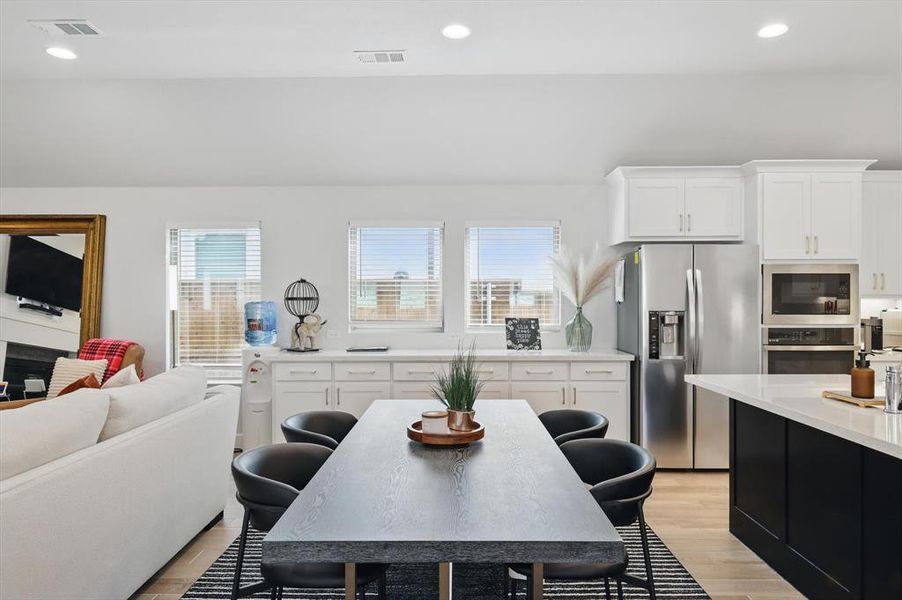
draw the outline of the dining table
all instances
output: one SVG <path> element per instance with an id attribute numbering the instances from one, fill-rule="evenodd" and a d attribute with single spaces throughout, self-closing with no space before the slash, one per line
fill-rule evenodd
<path id="1" fill-rule="evenodd" d="M 542 576 L 544 563 L 622 561 L 626 552 L 623 541 L 526 400 L 477 400 L 474 419 L 485 427 L 485 438 L 462 447 L 430 447 L 408 439 L 406 429 L 425 411 L 443 408 L 436 400 L 403 400 L 376 400 L 265 537 L 262 544 L 263 563 L 308 562 L 336 562 L 345 564 L 345 593 L 348 600 L 355 598 L 356 565 L 360 563 L 425 563 L 438 565 L 440 600 L 451 600 L 453 563 L 462 563 L 533 564 L 532 599 L 541 600 L 543 593 Z"/>

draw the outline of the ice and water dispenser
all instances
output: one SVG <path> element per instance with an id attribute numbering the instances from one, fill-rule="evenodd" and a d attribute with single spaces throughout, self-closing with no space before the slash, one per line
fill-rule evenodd
<path id="1" fill-rule="evenodd" d="M 684 342 L 685 316 L 684 311 L 649 311 L 648 316 L 648 347 L 650 359 L 682 358 L 684 349 Z"/>

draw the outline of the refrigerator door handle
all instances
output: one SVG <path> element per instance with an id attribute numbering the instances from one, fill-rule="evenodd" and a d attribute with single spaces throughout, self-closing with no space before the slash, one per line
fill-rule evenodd
<path id="1" fill-rule="evenodd" d="M 695 269 L 695 276 L 696 298 L 697 305 L 696 310 L 696 332 L 694 362 L 693 372 L 700 371 L 703 356 L 704 338 L 704 297 L 702 281 L 702 273 L 700 269 Z"/>
<path id="2" fill-rule="evenodd" d="M 697 345 L 696 332 L 696 292 L 694 270 L 688 268 L 686 272 L 687 286 L 687 299 L 688 317 L 685 324 L 687 347 L 684 353 L 686 357 L 686 370 L 688 374 L 695 374 L 695 358 Z"/>

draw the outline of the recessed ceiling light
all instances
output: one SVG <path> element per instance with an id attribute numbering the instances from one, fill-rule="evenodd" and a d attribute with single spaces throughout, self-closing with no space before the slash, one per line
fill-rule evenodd
<path id="1" fill-rule="evenodd" d="M 774 23 L 765 26 L 760 29 L 757 34 L 759 38 L 773 38 L 778 37 L 786 33 L 789 28 L 785 23 Z"/>
<path id="2" fill-rule="evenodd" d="M 58 47 L 51 47 L 46 49 L 46 53 L 54 57 L 66 60 L 72 60 L 77 58 L 77 55 L 72 51 L 66 48 Z"/>
<path id="3" fill-rule="evenodd" d="M 471 33 L 470 28 L 462 24 L 449 24 L 442 29 L 442 34 L 447 38 L 457 40 L 467 38 Z"/>

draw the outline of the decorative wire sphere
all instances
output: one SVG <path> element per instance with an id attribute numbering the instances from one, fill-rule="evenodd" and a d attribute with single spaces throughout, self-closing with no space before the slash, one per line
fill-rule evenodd
<path id="1" fill-rule="evenodd" d="M 285 291 L 284 296 L 284 305 L 290 314 L 301 319 L 305 316 L 313 313 L 317 310 L 319 303 L 319 293 L 316 287 L 311 283 L 303 279 L 299 279 L 288 286 Z"/>

